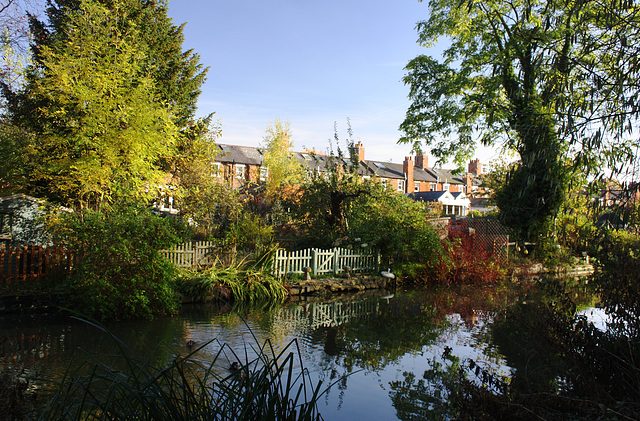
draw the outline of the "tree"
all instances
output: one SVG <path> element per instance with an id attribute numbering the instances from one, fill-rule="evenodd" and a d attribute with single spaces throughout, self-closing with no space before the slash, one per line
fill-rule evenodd
<path id="1" fill-rule="evenodd" d="M 163 182 L 165 174 L 159 166 L 160 160 L 172 154 L 177 133 L 172 113 L 157 100 L 152 80 L 143 73 L 144 54 L 137 43 L 137 30 L 131 29 L 124 33 L 116 24 L 125 17 L 91 1 L 83 1 L 79 9 L 69 13 L 65 37 L 51 40 L 53 44 L 38 46 L 39 69 L 32 68 L 27 77 L 27 84 L 19 96 L 20 100 L 12 104 L 12 121 L 19 127 L 27 127 L 35 134 L 31 143 L 21 150 L 26 155 L 22 165 L 29 165 L 29 191 L 70 207 L 99 209 L 105 205 L 126 198 L 149 199 L 155 195 L 155 187 Z"/>
<path id="2" fill-rule="evenodd" d="M 275 198 L 284 194 L 286 190 L 294 186 L 298 186 L 302 183 L 304 175 L 303 168 L 292 153 L 293 143 L 291 136 L 289 122 L 282 123 L 280 119 L 276 119 L 274 122 L 269 124 L 264 137 L 265 147 L 264 161 L 263 164 L 268 170 L 268 176 L 266 182 L 266 195 L 270 198 Z"/>
<path id="3" fill-rule="evenodd" d="M 191 50 L 183 51 L 183 26 L 175 26 L 167 14 L 167 2 L 163 0 L 95 0 L 113 14 L 122 17 L 113 23 L 123 33 L 130 33 L 137 30 L 137 47 L 141 55 L 141 72 L 149 75 L 153 81 L 154 92 L 159 102 L 163 102 L 173 113 L 174 123 L 180 128 L 185 127 L 194 117 L 198 97 L 208 69 L 203 69 L 199 56 Z M 71 35 L 67 29 L 68 22 L 73 13 L 83 7 L 84 0 L 48 0 L 49 6 L 46 11 L 48 24 L 34 17 L 31 20 L 32 35 L 34 43 L 32 48 L 37 68 L 40 63 L 40 50 L 43 46 L 63 45 Z"/>
<path id="4" fill-rule="evenodd" d="M 0 65 L 0 80 L 10 86 L 14 87 L 19 80 L 26 60 L 29 42 L 29 15 L 34 16 L 41 11 L 39 6 L 36 1 L 30 0 L 1 0 L 0 5 L 0 49 L 2 52 L 3 59 Z"/>
<path id="5" fill-rule="evenodd" d="M 403 81 L 410 86 L 411 103 L 401 127 L 404 133 L 401 142 L 413 143 L 417 149 L 423 141 L 433 147 L 432 154 L 442 160 L 453 156 L 461 165 L 473 151 L 477 132 L 485 145 L 499 145 L 517 151 L 521 162 L 508 173 L 505 186 L 495 197 L 505 221 L 522 237 L 531 238 L 545 231 L 563 200 L 571 170 L 598 172 L 604 165 L 614 169 L 634 158 L 636 143 L 626 138 L 637 120 L 640 64 L 637 54 L 640 47 L 640 11 L 633 5 L 610 0 L 603 2 L 533 2 L 517 0 L 470 1 L 430 0 L 430 18 L 418 24 L 420 43 L 426 47 L 432 46 L 443 36 L 452 42 L 444 52 L 441 61 L 424 55 L 415 58 L 407 66 L 408 73 Z"/>
<path id="6" fill-rule="evenodd" d="M 352 201 L 359 196 L 370 194 L 371 183 L 364 184 L 358 173 L 360 167 L 358 154 L 354 145 L 352 131 L 348 120 L 348 137 L 346 141 L 346 149 L 349 156 L 345 158 L 345 153 L 340 147 L 337 123 L 334 123 L 334 136 L 329 148 L 330 155 L 321 157 L 325 168 L 325 173 L 314 172 L 303 187 L 298 206 L 299 219 L 312 237 L 324 245 L 331 244 L 334 239 L 344 236 L 349 228 L 349 219 L 346 212 Z"/>

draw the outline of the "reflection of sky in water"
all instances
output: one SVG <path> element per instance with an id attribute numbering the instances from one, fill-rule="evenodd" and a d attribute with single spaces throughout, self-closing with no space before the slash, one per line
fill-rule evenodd
<path id="1" fill-rule="evenodd" d="M 592 307 L 587 309 L 586 309 L 579 312 L 579 315 L 583 315 L 586 316 L 588 321 L 594 324 L 595 327 L 601 331 L 607 331 L 607 324 L 609 317 L 603 308 L 596 308 Z"/>
<path id="2" fill-rule="evenodd" d="M 255 355 L 254 348 L 268 339 L 272 340 L 277 353 L 293 339 L 297 338 L 304 362 L 302 362 L 314 381 L 322 380 L 324 386 L 337 382 L 320 401 L 320 412 L 326 420 L 345 419 L 396 419 L 396 411 L 390 401 L 390 382 L 404 380 L 403 372 L 413 372 L 419 380 L 432 359 L 440 361 L 445 345 L 452 348 L 452 354 L 463 360 L 472 359 L 482 367 L 502 375 L 508 375 L 509 369 L 501 356 L 495 354 L 489 344 L 483 341 L 492 319 L 487 313 L 476 312 L 466 319 L 456 313 L 447 315 L 441 334 L 430 344 L 409 352 L 392 361 L 386 361 L 381 368 L 373 370 L 354 365 L 351 371 L 344 367 L 344 354 L 330 356 L 325 353 L 325 344 L 318 340 L 318 330 L 324 329 L 315 325 L 310 313 L 314 306 L 294 306 L 277 310 L 272 316 L 268 328 L 250 318 L 245 322 L 238 320 L 224 327 L 213 320 L 190 322 L 186 325 L 189 337 L 199 342 L 216 337 L 219 342 L 210 344 L 197 354 L 197 358 L 203 361 L 210 359 L 220 348 L 219 343 L 226 343 L 240 355 L 241 362 L 245 360 L 244 353 L 246 348 L 250 361 Z M 345 380 L 339 381 L 342 375 L 349 375 Z"/>
<path id="3" fill-rule="evenodd" d="M 304 366 L 314 381 L 323 380 L 323 388 L 347 374 L 346 380 L 338 381 L 320 401 L 320 412 L 326 420 L 396 419 L 396 409 L 392 406 L 390 382 L 404 380 L 403 372 L 413 372 L 418 380 L 434 360 L 442 362 L 442 355 L 446 346 L 463 362 L 471 359 L 484 369 L 508 377 L 510 369 L 491 343 L 489 329 L 493 320 L 490 312 L 485 310 L 446 311 L 437 325 L 420 316 L 431 312 L 429 298 L 397 296 L 392 300 L 374 297 L 356 302 L 318 303 L 307 305 L 295 304 L 269 311 L 251 310 L 242 317 L 235 313 L 195 310 L 177 317 L 149 322 L 131 322 L 110 325 L 114 333 L 128 343 L 133 343 L 142 355 L 162 341 L 165 354 L 159 357 L 162 362 L 174 355 L 188 353 L 187 341 L 195 340 L 195 348 L 204 347 L 193 354 L 195 359 L 208 365 L 223 347 L 223 351 L 215 367 L 224 372 L 234 360 L 242 362 L 256 358 L 258 348 L 270 340 L 276 354 L 283 350 L 293 339 L 297 339 Z M 29 361 L 41 359 L 51 372 L 63 372 L 69 354 L 80 347 L 96 352 L 107 349 L 114 352 L 104 334 L 97 334 L 94 328 L 78 322 L 57 321 L 56 325 L 29 319 L 22 321 L 4 319 L 0 327 L 0 334 L 13 339 L 4 342 L 0 358 L 18 356 L 20 360 Z M 397 324 L 419 322 L 410 331 L 417 335 L 425 333 L 424 338 L 406 338 L 408 345 L 397 353 L 386 352 L 374 369 L 356 359 L 347 363 L 350 351 L 361 351 L 376 341 L 376 332 L 389 332 L 389 325 L 381 326 L 391 308 Z M 601 329 L 605 326 L 604 310 L 589 309 L 582 312 Z M 285 351 L 296 353 L 296 373 L 300 373 L 296 347 L 292 346 Z M 323 321 L 340 320 L 340 322 L 325 328 Z M 15 343 L 20 349 L 10 350 L 8 343 Z M 366 329 L 366 335 L 357 336 Z M 441 303 L 440 308 L 449 308 Z"/>

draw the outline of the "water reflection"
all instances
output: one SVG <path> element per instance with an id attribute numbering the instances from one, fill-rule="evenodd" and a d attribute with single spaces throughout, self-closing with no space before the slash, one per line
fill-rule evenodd
<path id="1" fill-rule="evenodd" d="M 193 358 L 205 362 L 211 361 L 222 350 L 225 357 L 219 359 L 220 370 L 226 370 L 233 360 L 250 361 L 257 355 L 257 349 L 269 341 L 276 354 L 295 338 L 301 357 L 300 369 L 304 368 L 325 385 L 338 382 L 324 397 L 320 411 L 325 419 L 404 419 L 407 413 L 395 397 L 412 397 L 410 384 L 428 370 L 443 369 L 433 364 L 441 362 L 445 348 L 460 359 L 470 359 L 507 375 L 510 369 L 501 350 L 493 342 L 490 328 L 496 315 L 506 305 L 517 301 L 522 295 L 506 288 L 465 288 L 383 291 L 336 296 L 326 299 L 312 298 L 295 300 L 284 305 L 273 305 L 234 307 L 218 303 L 185 306 L 179 317 L 133 322 L 108 324 L 106 328 L 140 355 L 150 355 L 154 364 L 163 365 L 179 354 L 184 355 L 196 349 Z M 14 362 L 36 368 L 39 374 L 56 379 L 64 373 L 71 358 L 79 353 L 109 359 L 118 352 L 118 344 L 108 334 L 88 324 L 60 315 L 33 317 L 6 316 L 0 319 L 0 363 L 4 365 Z M 431 379 L 422 386 L 433 387 L 435 380 Z M 190 340 L 196 344 L 193 348 L 186 345 Z M 226 343 L 233 353 L 221 347 Z"/>

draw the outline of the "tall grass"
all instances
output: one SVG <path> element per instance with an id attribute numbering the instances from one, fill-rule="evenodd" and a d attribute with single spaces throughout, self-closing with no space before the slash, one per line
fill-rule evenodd
<path id="1" fill-rule="evenodd" d="M 287 295 L 287 290 L 281 280 L 272 275 L 271 268 L 272 253 L 266 252 L 254 258 L 248 257 L 228 266 L 219 264 L 203 269 L 183 269 L 179 277 L 177 288 L 184 295 L 202 298 L 209 296 L 215 296 L 226 300 L 231 299 L 239 301 L 283 300 Z"/>
<path id="2" fill-rule="evenodd" d="M 165 367 L 154 367 L 147 359 L 139 357 L 124 343 L 99 325 L 88 322 L 111 336 L 118 345 L 119 350 L 118 361 L 107 364 L 100 359 L 93 359 L 90 371 L 84 366 L 84 372 L 89 374 L 77 375 L 79 369 L 68 369 L 64 377 L 58 384 L 57 391 L 45 407 L 31 414 L 33 419 L 44 420 L 276 420 L 313 420 L 322 419 L 317 408 L 317 401 L 328 389 L 321 390 L 322 381 L 314 385 L 307 371 L 303 368 L 297 341 L 293 341 L 277 353 L 269 342 L 255 348 L 257 357 L 250 361 L 245 347 L 244 361 L 227 345 L 221 344 L 212 361 L 206 364 L 198 362 L 192 355 L 199 350 L 186 356 L 177 356 Z M 229 366 L 229 356 L 238 361 L 243 361 L 235 371 L 221 369 L 221 366 Z M 211 345 L 212 341 L 197 348 Z"/>

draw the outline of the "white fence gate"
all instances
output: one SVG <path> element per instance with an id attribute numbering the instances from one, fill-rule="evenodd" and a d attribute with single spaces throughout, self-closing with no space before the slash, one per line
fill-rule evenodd
<path id="1" fill-rule="evenodd" d="M 183 267 L 212 266 L 218 260 L 224 260 L 226 256 L 220 245 L 214 242 L 203 241 L 199 242 L 190 242 L 179 244 L 168 250 L 161 250 L 160 253 L 166 257 L 170 262 L 179 267 Z"/>
<path id="2" fill-rule="evenodd" d="M 341 273 L 346 265 L 354 272 L 372 271 L 377 269 L 379 265 L 379 256 L 377 252 L 370 251 L 367 253 L 358 253 L 350 249 L 338 248 L 327 250 L 313 248 L 302 250 L 289 252 L 285 250 L 277 250 L 274 262 L 274 274 L 277 276 L 282 276 L 293 273 L 304 274 L 304 268 L 309 267 L 314 275 L 326 273 Z"/>

